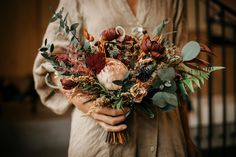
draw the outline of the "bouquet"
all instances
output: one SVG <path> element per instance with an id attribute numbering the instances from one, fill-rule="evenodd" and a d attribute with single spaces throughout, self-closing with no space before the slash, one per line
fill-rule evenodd
<path id="1" fill-rule="evenodd" d="M 97 40 L 84 28 L 82 35 L 76 36 L 79 23 L 75 23 L 69 26 L 66 19 L 68 14 L 63 18 L 63 7 L 59 12 L 55 12 L 50 22 L 58 22 L 60 30 L 64 36 L 71 40 L 65 53 L 54 53 L 54 47 L 53 43 L 48 43 L 46 38 L 43 46 L 39 49 L 43 57 L 52 64 L 56 72 L 55 75 L 60 78 L 61 88 L 67 90 L 71 90 L 71 97 L 74 97 L 79 92 L 85 93 L 91 96 L 92 106 L 89 112 L 94 112 L 97 108 L 106 106 L 116 109 L 121 109 L 128 106 L 133 111 L 137 103 L 142 109 L 151 118 L 155 117 L 155 113 L 152 109 L 153 106 L 159 108 L 163 111 L 169 111 L 176 108 L 179 104 L 180 97 L 184 98 L 197 87 L 201 87 L 208 78 L 211 72 L 225 68 L 220 66 L 212 66 L 204 60 L 198 58 L 199 52 L 204 52 L 209 55 L 213 55 L 212 51 L 205 45 L 194 41 L 190 41 L 181 48 L 178 47 L 167 38 L 167 34 L 175 32 L 165 32 L 164 30 L 169 21 L 164 19 L 154 30 L 152 34 L 140 27 L 135 27 L 130 34 L 126 34 L 125 29 L 120 26 L 103 30 Z M 128 138 L 126 130 L 121 132 L 108 132 L 105 141 L 111 144 L 123 144 L 127 142 Z M 48 82 L 46 77 L 46 82 L 51 86 Z"/>

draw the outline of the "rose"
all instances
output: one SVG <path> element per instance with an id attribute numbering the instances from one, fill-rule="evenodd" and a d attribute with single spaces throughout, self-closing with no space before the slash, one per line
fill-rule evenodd
<path id="1" fill-rule="evenodd" d="M 133 101 L 137 103 L 140 103 L 142 101 L 143 97 L 144 97 L 148 94 L 147 93 L 146 87 L 145 89 L 141 82 L 139 82 L 137 83 L 130 88 L 130 92 L 133 98 Z"/>
<path id="2" fill-rule="evenodd" d="M 97 77 L 100 83 L 105 86 L 108 90 L 117 90 L 122 88 L 122 86 L 117 85 L 113 83 L 113 81 L 118 80 L 123 80 L 125 76 L 128 72 L 128 68 L 120 61 L 116 59 L 110 58 L 106 58 L 106 64 L 104 68 L 103 68 L 99 74 L 97 74 Z"/>

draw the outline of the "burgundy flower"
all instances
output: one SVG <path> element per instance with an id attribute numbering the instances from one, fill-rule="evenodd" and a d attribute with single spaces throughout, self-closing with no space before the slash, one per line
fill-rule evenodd
<path id="1" fill-rule="evenodd" d="M 61 79 L 60 80 L 60 81 L 63 87 L 63 89 L 68 90 L 70 90 L 74 88 L 78 83 L 77 83 L 71 79 L 65 78 Z"/>
<path id="2" fill-rule="evenodd" d="M 111 28 L 104 30 L 101 34 L 101 39 L 106 41 L 110 41 L 118 38 L 119 36 L 119 34 L 117 34 L 116 29 L 117 28 Z"/>
<path id="3" fill-rule="evenodd" d="M 152 47 L 152 42 L 151 44 L 150 36 L 149 36 L 145 34 L 143 37 L 141 45 L 141 50 L 146 53 L 150 52 Z"/>
<path id="4" fill-rule="evenodd" d="M 105 66 L 106 62 L 105 57 L 105 53 L 99 52 L 97 52 L 97 53 L 89 55 L 90 56 L 87 56 L 86 60 L 86 64 L 89 69 L 90 69 L 96 74 L 100 73 L 100 72 Z"/>

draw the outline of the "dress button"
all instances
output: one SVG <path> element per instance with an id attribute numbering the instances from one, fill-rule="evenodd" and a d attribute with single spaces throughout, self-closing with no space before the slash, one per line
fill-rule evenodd
<path id="1" fill-rule="evenodd" d="M 155 149 L 155 147 L 153 146 L 152 147 L 151 145 L 150 150 L 152 153 Z"/>

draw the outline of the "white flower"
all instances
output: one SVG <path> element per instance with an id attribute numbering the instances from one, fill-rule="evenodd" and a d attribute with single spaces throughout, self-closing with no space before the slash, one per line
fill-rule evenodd
<path id="1" fill-rule="evenodd" d="M 117 90 L 122 88 L 122 86 L 119 86 L 113 83 L 113 81 L 118 80 L 124 80 L 124 78 L 128 71 L 128 69 L 121 61 L 111 58 L 106 58 L 106 65 L 98 75 L 97 73 L 97 77 L 100 83 L 104 86 L 109 90 Z"/>

